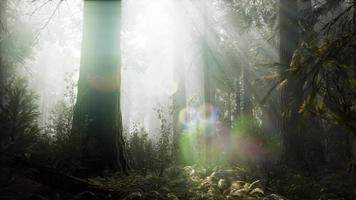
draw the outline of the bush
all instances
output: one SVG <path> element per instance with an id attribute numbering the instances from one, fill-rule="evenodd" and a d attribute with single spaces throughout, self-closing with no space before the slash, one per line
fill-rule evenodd
<path id="1" fill-rule="evenodd" d="M 67 74 L 65 80 L 66 86 L 66 90 L 63 99 L 60 100 L 52 111 L 49 118 L 45 128 L 45 134 L 51 137 L 51 141 L 50 142 L 53 155 L 52 158 L 52 163 L 55 167 L 60 168 L 67 171 L 72 171 L 80 167 L 80 155 L 81 151 L 80 140 L 80 134 L 72 131 L 72 126 L 73 114 L 75 103 L 76 96 L 75 91 L 76 86 L 73 80 L 73 74 Z"/>
<path id="2" fill-rule="evenodd" d="M 173 132 L 172 128 L 173 128 L 172 124 L 167 120 L 167 116 L 165 116 L 164 108 L 160 107 L 161 108 L 156 109 L 160 123 L 159 133 L 159 137 L 157 141 L 153 141 L 148 138 L 148 134 L 143 127 L 138 124 L 134 124 L 133 129 L 128 133 L 127 142 L 127 149 L 129 161 L 132 168 L 136 170 L 140 170 L 144 173 L 148 172 L 147 171 L 155 173 L 161 176 L 166 169 L 172 164 L 174 159 L 173 150 L 173 141 L 172 136 Z"/>
<path id="3" fill-rule="evenodd" d="M 154 162 L 155 164 L 155 150 L 156 150 L 152 140 L 148 139 L 148 134 L 144 129 L 144 128 L 139 126 L 138 124 L 134 124 L 133 130 L 131 131 L 130 135 L 127 140 L 127 149 L 130 165 L 133 169 L 137 170 L 141 170 L 145 173 L 148 169 L 150 171 L 154 169 L 155 167 Z"/>
<path id="4" fill-rule="evenodd" d="M 40 131 L 38 124 L 39 111 L 37 103 L 36 104 L 37 97 L 33 91 L 28 88 L 28 82 L 23 78 L 13 77 L 0 89 L 2 97 L 0 104 L 0 127 L 1 131 L 0 138 L 0 153 L 19 154 L 29 153 Z"/>

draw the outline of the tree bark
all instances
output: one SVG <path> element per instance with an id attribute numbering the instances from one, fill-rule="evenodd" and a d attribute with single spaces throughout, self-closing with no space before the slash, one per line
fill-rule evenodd
<path id="1" fill-rule="evenodd" d="M 94 173 L 106 169 L 127 171 L 128 167 L 125 154 L 125 148 L 122 133 L 123 131 L 120 104 L 120 22 L 121 2 L 112 0 L 86 0 L 84 3 L 84 11 L 83 34 L 81 58 L 77 100 L 75 107 L 72 128 L 73 134 L 80 134 L 81 138 L 82 154 L 83 165 L 90 171 Z"/>
<path id="2" fill-rule="evenodd" d="M 284 146 L 284 158 L 290 165 L 299 164 L 304 161 L 304 156 L 302 152 L 302 146 L 303 140 L 299 124 L 300 116 L 298 112 L 298 104 L 301 100 L 301 91 L 295 80 L 288 80 L 288 82 L 281 90 L 281 109 L 282 113 L 281 134 Z M 294 52 L 297 48 L 299 40 L 298 17 L 298 4 L 297 0 L 280 0 L 280 53 L 281 73 L 286 72 L 289 68 Z"/>

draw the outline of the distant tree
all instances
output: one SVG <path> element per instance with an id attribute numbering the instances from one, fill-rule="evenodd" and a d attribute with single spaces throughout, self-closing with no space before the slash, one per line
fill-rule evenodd
<path id="1" fill-rule="evenodd" d="M 20 3 L 19 1 L 9 0 L 5 0 L 0 2 L 0 85 L 4 85 L 10 76 L 11 78 L 14 74 L 17 66 L 24 63 L 25 60 L 31 57 L 33 50 L 34 45 L 33 40 L 33 32 L 32 28 L 21 19 L 19 17 L 20 13 L 18 7 Z"/>

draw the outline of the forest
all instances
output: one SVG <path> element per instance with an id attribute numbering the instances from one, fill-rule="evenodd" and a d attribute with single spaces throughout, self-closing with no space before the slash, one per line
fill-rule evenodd
<path id="1" fill-rule="evenodd" d="M 356 0 L 0 0 L 0 200 L 6 200 L 356 200 Z"/>

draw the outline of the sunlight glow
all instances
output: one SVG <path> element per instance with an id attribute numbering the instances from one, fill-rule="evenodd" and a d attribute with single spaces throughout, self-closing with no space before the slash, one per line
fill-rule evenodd
<path id="1" fill-rule="evenodd" d="M 249 78 L 253 80 L 260 72 L 253 70 L 259 62 L 276 62 L 278 58 L 277 50 L 263 38 L 264 30 L 253 29 L 248 32 L 241 31 L 241 27 L 234 25 L 236 16 L 226 13 L 230 6 L 219 0 L 208 1 L 142 0 L 126 0 L 122 2 L 121 30 L 121 56 L 122 62 L 121 103 L 124 126 L 131 130 L 134 123 L 144 127 L 150 133 L 158 132 L 159 122 L 155 109 L 160 106 L 168 107 L 172 105 L 173 97 L 183 91 L 186 105 L 180 108 L 179 122 L 188 132 L 197 127 L 201 129 L 215 123 L 221 122 L 222 116 L 229 117 L 227 112 L 217 104 L 225 99 L 216 94 L 215 105 L 205 105 L 204 90 L 203 69 L 208 65 L 212 76 L 208 79 L 214 81 L 224 79 L 237 80 L 241 81 L 241 70 L 249 70 Z M 30 64 L 36 75 L 39 72 L 47 74 L 39 79 L 43 84 L 34 83 L 40 92 L 41 107 L 44 114 L 43 123 L 48 118 L 48 114 L 63 90 L 63 85 L 59 79 L 63 78 L 62 71 L 70 72 L 79 67 L 80 45 L 83 1 L 77 0 L 68 7 L 64 6 L 49 25 L 52 31 L 48 27 L 48 34 L 42 34 L 39 39 L 39 49 Z M 92 77 L 93 84 L 97 87 L 104 90 L 116 89 L 113 82 L 109 80 L 102 80 L 98 77 Z M 257 51 L 253 45 L 257 45 L 259 51 L 266 55 L 259 60 L 251 58 L 250 51 Z M 48 11 L 41 10 L 33 19 L 36 23 L 43 18 L 48 17 Z M 215 124 L 216 133 L 220 135 L 220 129 L 230 133 L 230 128 Z M 221 87 L 225 87 L 216 82 L 212 89 L 216 91 Z M 182 80 L 177 77 L 177 72 L 182 73 Z M 51 42 L 54 37 L 59 37 L 58 41 Z M 257 98 L 262 95 L 254 93 Z M 63 26 L 65 31 L 59 31 Z M 172 115 L 167 115 L 171 121 Z M 44 67 L 51 64 L 50 68 Z M 77 79 L 76 73 L 73 79 Z M 155 138 L 154 134 L 149 136 Z M 244 93 L 247 88 L 243 88 Z"/>
<path id="2" fill-rule="evenodd" d="M 122 1 L 123 14 L 122 17 L 122 63 L 123 67 L 122 76 L 122 87 L 123 101 L 122 101 L 124 125 L 130 127 L 133 122 L 143 124 L 148 124 L 145 128 L 153 132 L 157 131 L 158 124 L 157 114 L 152 110 L 159 105 L 171 105 L 170 97 L 176 93 L 178 89 L 178 83 L 174 80 L 175 57 L 175 49 L 177 47 L 174 41 L 178 27 L 176 27 L 176 11 L 174 6 L 175 0 L 158 0 L 154 1 L 146 0 L 138 1 L 132 0 Z M 135 108 L 135 113 L 129 110 L 139 104 L 144 104 L 145 109 L 137 110 Z M 137 92 L 132 92 L 133 87 Z"/>

